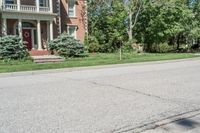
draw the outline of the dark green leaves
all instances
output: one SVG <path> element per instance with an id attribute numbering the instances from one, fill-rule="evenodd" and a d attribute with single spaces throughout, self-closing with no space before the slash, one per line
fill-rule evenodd
<path id="1" fill-rule="evenodd" d="M 23 59 L 27 57 L 28 55 L 28 53 L 26 47 L 23 43 L 21 39 L 17 36 L 9 36 L 11 35 L 7 36 L 0 37 L 0 59 L 9 59 L 7 60 L 14 59 Z"/>

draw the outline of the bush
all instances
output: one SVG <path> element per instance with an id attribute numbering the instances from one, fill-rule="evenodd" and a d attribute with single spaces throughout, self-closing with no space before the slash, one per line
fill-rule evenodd
<path id="1" fill-rule="evenodd" d="M 23 59 L 27 58 L 28 56 L 29 55 L 25 45 L 23 43 L 22 39 L 20 37 L 16 36 L 8 35 L 10 36 L 6 36 L 0 37 L 0 59 L 16 60 Z"/>
<path id="2" fill-rule="evenodd" d="M 165 53 L 173 51 L 173 46 L 171 46 L 166 43 L 162 43 L 160 44 L 156 44 L 152 45 L 151 50 L 151 52 L 161 53 Z"/>
<path id="3" fill-rule="evenodd" d="M 123 52 L 132 52 L 137 50 L 133 49 L 133 46 L 132 46 L 134 42 L 133 41 L 129 41 L 125 43 L 122 47 Z"/>
<path id="4" fill-rule="evenodd" d="M 85 50 L 84 45 L 80 43 L 81 42 L 77 40 L 65 33 L 62 34 L 52 41 L 50 42 L 49 46 L 49 50 L 54 51 L 55 51 L 61 56 L 66 57 L 64 58 L 71 57 L 76 57 L 85 56 Z"/>
<path id="5" fill-rule="evenodd" d="M 99 42 L 98 42 L 97 38 L 93 36 L 89 36 L 88 39 L 86 46 L 87 46 L 89 52 L 98 52 L 100 48 Z"/>

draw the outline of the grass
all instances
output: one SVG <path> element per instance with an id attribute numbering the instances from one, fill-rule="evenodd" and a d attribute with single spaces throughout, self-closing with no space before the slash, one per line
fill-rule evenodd
<path id="1" fill-rule="evenodd" d="M 90 54 L 90 56 L 89 57 L 79 58 L 68 59 L 64 62 L 59 63 L 39 64 L 34 63 L 30 61 L 12 61 L 8 62 L 0 61 L 0 73 L 9 72 L 25 71 L 38 70 L 50 69 L 67 68 L 76 67 L 91 66 L 102 65 L 115 64 L 132 63 L 141 62 L 152 61 L 169 60 L 176 59 L 180 59 L 197 57 L 199 56 L 189 53 L 182 53 L 176 54 L 178 53 L 157 54 L 143 53 L 145 54 L 128 53 L 124 53 L 122 57 L 124 58 L 120 61 L 119 58 L 119 54 L 115 53 L 109 54 L 97 53 L 99 54 Z"/>

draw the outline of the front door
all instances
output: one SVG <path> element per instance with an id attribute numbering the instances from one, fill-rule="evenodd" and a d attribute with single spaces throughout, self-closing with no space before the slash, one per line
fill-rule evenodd
<path id="1" fill-rule="evenodd" d="M 23 31 L 23 42 L 24 40 L 26 47 L 27 45 L 27 48 L 29 51 L 32 50 L 32 39 L 31 35 L 32 37 L 31 33 L 31 29 L 25 29 L 21 30 Z"/>

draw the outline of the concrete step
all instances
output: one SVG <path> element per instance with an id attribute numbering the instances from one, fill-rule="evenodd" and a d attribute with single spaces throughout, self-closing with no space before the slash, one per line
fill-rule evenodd
<path id="1" fill-rule="evenodd" d="M 61 62 L 65 61 L 65 59 L 59 56 L 51 55 L 45 55 L 41 56 L 32 56 L 33 61 L 36 63 L 48 63 Z"/>
<path id="2" fill-rule="evenodd" d="M 46 50 L 32 50 L 28 52 L 30 53 L 29 54 L 32 56 L 39 56 L 46 55 L 50 55 L 50 52 Z"/>

